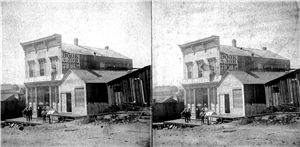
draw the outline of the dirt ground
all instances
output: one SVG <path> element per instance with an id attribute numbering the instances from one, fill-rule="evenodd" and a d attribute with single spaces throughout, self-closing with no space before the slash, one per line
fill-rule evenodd
<path id="1" fill-rule="evenodd" d="M 191 128 L 182 128 L 157 130 L 153 130 L 153 146 L 159 147 L 160 146 L 168 146 L 172 147 L 183 146 L 183 147 L 188 146 L 237 146 L 271 146 L 269 147 L 278 146 L 295 146 L 300 147 L 300 119 L 295 122 L 287 125 L 260 125 L 254 126 L 253 124 L 241 125 L 237 122 L 226 123 L 222 124 L 212 125 L 202 125 L 197 127 Z"/>
<path id="2" fill-rule="evenodd" d="M 35 146 L 39 147 L 44 146 L 93 146 L 97 147 L 102 146 L 128 146 L 132 147 L 137 146 L 150 146 L 150 132 L 149 134 L 150 127 L 149 123 L 143 123 L 139 122 L 126 124 L 121 123 L 117 124 L 100 124 L 96 125 L 95 123 L 86 124 L 82 124 L 78 123 L 80 121 L 69 122 L 52 124 L 47 124 L 36 126 L 32 126 L 24 127 L 24 131 L 20 131 L 17 126 L 12 128 L 7 127 L 7 126 L 1 129 L 1 146 Z"/>

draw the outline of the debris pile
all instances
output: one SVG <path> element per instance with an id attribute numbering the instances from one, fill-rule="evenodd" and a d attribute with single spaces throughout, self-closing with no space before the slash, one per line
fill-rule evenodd
<path id="1" fill-rule="evenodd" d="M 254 124 L 261 124 L 265 125 L 276 124 L 282 124 L 280 125 L 288 124 L 296 122 L 297 115 L 296 117 L 296 115 L 288 114 L 284 114 L 280 115 L 271 115 L 255 118 L 253 121 Z"/>
<path id="2" fill-rule="evenodd" d="M 110 123 L 108 124 L 117 123 L 124 123 L 128 124 L 129 123 L 134 123 L 143 120 L 150 122 L 150 116 L 147 116 L 147 113 L 141 112 L 137 113 L 112 113 L 104 115 L 96 116 L 88 116 L 84 118 L 79 122 L 82 124 L 86 124 L 94 122 L 97 125 L 103 123 Z"/>
<path id="3" fill-rule="evenodd" d="M 294 107 L 293 105 L 289 104 L 281 104 L 283 105 L 279 105 L 278 108 L 278 112 L 300 112 L 300 108 L 298 107 Z"/>
<path id="4" fill-rule="evenodd" d="M 186 125 L 182 124 L 178 125 L 172 124 L 153 124 L 152 127 L 152 129 L 157 130 L 169 130 L 173 129 L 171 130 L 176 129 L 181 129 L 188 128 L 192 128 L 195 126 Z"/>
<path id="5" fill-rule="evenodd" d="M 240 123 L 240 125 L 244 125 L 249 124 L 253 122 L 253 119 L 246 117 L 242 119 Z"/>
<path id="6" fill-rule="evenodd" d="M 295 107 L 291 104 L 282 104 L 278 106 L 277 107 L 273 106 L 268 107 L 261 112 L 264 114 L 268 113 L 281 112 L 300 112 L 300 107 Z"/>
<path id="7" fill-rule="evenodd" d="M 297 121 L 295 120 L 300 118 L 299 117 L 297 114 L 282 114 L 278 115 L 269 115 L 258 117 L 254 117 L 250 118 L 250 117 L 243 118 L 240 123 L 240 125 L 252 124 L 255 125 L 273 125 L 278 124 L 283 125 L 293 123 Z"/>
<path id="8" fill-rule="evenodd" d="M 268 115 L 259 117 L 247 118 L 243 119 L 240 124 L 247 124 L 252 123 L 255 125 L 261 124 L 265 125 L 274 124 L 289 124 L 295 122 L 296 119 L 299 119 L 300 115 L 300 114 L 296 112 L 300 112 L 300 107 L 295 107 L 291 104 L 282 104 L 278 106 L 277 107 L 273 106 L 268 107 L 262 111 L 262 114 L 270 114 Z"/>

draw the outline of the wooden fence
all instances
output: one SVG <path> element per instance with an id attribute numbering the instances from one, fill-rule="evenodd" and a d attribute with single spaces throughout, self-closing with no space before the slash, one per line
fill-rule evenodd
<path id="1" fill-rule="evenodd" d="M 153 122 L 160 122 L 168 120 L 177 119 L 181 118 L 181 112 L 183 111 L 184 107 L 184 103 L 182 102 L 178 103 L 158 103 L 154 104 L 152 111 L 152 114 Z"/>
<path id="2" fill-rule="evenodd" d="M 266 109 L 266 105 L 264 104 L 246 104 L 245 109 L 246 116 L 257 115 L 257 114 L 261 114 L 264 109 Z"/>
<path id="3" fill-rule="evenodd" d="M 22 117 L 22 111 L 24 110 L 26 106 L 26 102 L 23 100 L 21 101 L 1 101 L 1 120 L 3 120 L 13 118 Z"/>
<path id="4" fill-rule="evenodd" d="M 107 103 L 88 103 L 87 106 L 87 111 L 88 115 L 94 114 L 98 114 L 103 113 L 107 108 L 108 110 L 109 106 Z"/>

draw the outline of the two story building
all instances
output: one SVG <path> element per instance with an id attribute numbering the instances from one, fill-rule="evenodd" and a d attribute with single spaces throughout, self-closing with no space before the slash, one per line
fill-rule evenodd
<path id="1" fill-rule="evenodd" d="M 219 36 L 212 36 L 180 45 L 179 46 L 183 55 L 184 78 L 182 84 L 185 90 L 185 103 L 186 107 L 190 108 L 192 113 L 192 118 L 195 118 L 195 113 L 196 107 L 201 106 L 207 106 L 211 110 L 218 112 L 217 109 L 218 100 L 220 95 L 217 91 L 217 87 L 220 80 L 227 70 L 259 71 L 282 71 L 290 69 L 290 61 L 287 59 L 279 55 L 268 50 L 264 47 L 261 49 L 255 49 L 249 48 L 237 47 L 236 40 L 232 40 L 232 46 L 225 45 L 221 45 Z"/>
<path id="2" fill-rule="evenodd" d="M 66 72 L 70 69 L 87 69 L 110 70 L 125 70 L 132 69 L 132 59 L 125 56 L 112 50 L 107 46 L 104 48 L 98 48 L 78 45 L 78 39 L 74 38 L 74 44 L 68 44 L 62 43 L 62 36 L 59 34 L 55 34 L 50 36 L 22 43 L 21 43 L 25 56 L 25 80 L 24 84 L 26 87 L 26 102 L 27 106 L 32 107 L 35 114 L 38 107 L 48 106 L 55 109 L 59 112 L 61 112 L 61 106 L 58 85 Z"/>

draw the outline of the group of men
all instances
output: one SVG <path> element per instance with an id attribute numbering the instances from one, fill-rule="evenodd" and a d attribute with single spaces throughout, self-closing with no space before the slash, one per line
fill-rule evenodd
<path id="1" fill-rule="evenodd" d="M 42 117 L 43 119 L 43 123 L 46 123 L 47 113 L 49 110 L 50 109 L 48 105 L 46 107 L 45 105 L 42 109 L 40 106 L 38 106 L 37 111 L 38 117 Z M 32 121 L 32 116 L 33 114 L 32 107 L 28 108 L 27 106 L 22 112 L 25 117 L 26 117 L 26 121 Z M 49 124 L 50 122 L 50 116 L 49 118 Z"/>
<path id="2" fill-rule="evenodd" d="M 201 123 L 201 124 L 205 124 L 204 123 L 205 116 L 208 111 L 207 105 L 205 103 L 203 108 L 201 105 L 196 108 L 196 119 L 200 119 Z M 181 113 L 185 120 L 185 123 L 189 123 L 190 122 L 191 112 L 190 108 L 186 108 L 181 112 L 183 113 Z"/>
<path id="3" fill-rule="evenodd" d="M 208 111 L 208 108 L 206 104 L 204 104 L 204 107 L 201 107 L 201 105 L 196 108 L 196 119 L 200 119 L 201 123 L 201 124 L 205 124 L 204 123 L 205 116 Z"/>
<path id="4" fill-rule="evenodd" d="M 185 122 L 185 123 L 189 123 L 190 121 L 191 113 L 190 109 L 185 108 L 182 113 L 183 118 L 184 116 Z"/>
<path id="5" fill-rule="evenodd" d="M 32 107 L 28 108 L 27 106 L 22 112 L 25 117 L 26 117 L 26 121 L 32 121 L 32 116 L 33 114 Z"/>

